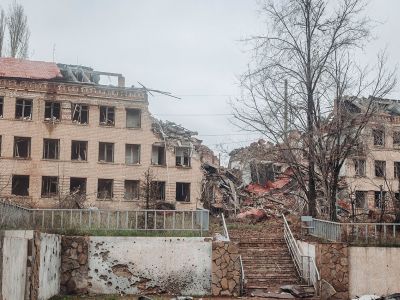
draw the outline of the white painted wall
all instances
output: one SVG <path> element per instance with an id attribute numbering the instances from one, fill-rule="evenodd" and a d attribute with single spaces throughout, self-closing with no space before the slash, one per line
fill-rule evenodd
<path id="1" fill-rule="evenodd" d="M 400 248 L 388 247 L 349 247 L 349 291 L 352 298 L 359 295 L 371 294 L 384 295 L 395 293 L 400 291 Z"/>
<path id="2" fill-rule="evenodd" d="M 211 294 L 211 265 L 212 243 L 202 238 L 187 238 L 131 237 L 90 237 L 89 246 L 89 279 L 91 286 L 88 292 L 99 294 L 113 294 L 123 292 L 129 294 L 138 294 L 142 288 L 170 291 L 172 288 L 177 294 L 192 295 L 206 295 Z"/>
<path id="3" fill-rule="evenodd" d="M 315 262 L 316 258 L 315 249 L 315 245 L 304 241 L 296 240 L 298 245 L 299 249 L 303 255 L 312 257 L 314 260 Z M 304 259 L 303 264 L 303 274 L 309 274 L 310 270 L 309 261 L 306 259 Z"/>
<path id="4" fill-rule="evenodd" d="M 38 300 L 45 300 L 50 298 L 55 295 L 59 294 L 60 288 L 60 279 L 61 257 L 61 237 L 57 235 L 52 234 L 48 234 L 40 233 L 40 256 L 39 279 L 39 283 Z"/>

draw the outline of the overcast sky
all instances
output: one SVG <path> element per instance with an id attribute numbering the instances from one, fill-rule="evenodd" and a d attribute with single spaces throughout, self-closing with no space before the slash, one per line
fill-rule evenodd
<path id="1" fill-rule="evenodd" d="M 239 94 L 237 78 L 245 69 L 250 56 L 240 39 L 263 30 L 263 21 L 258 12 L 258 0 L 84 0 L 25 0 L 20 2 L 25 8 L 31 32 L 30 47 L 30 58 L 34 60 L 52 61 L 54 51 L 56 62 L 86 65 L 98 70 L 125 74 L 127 85 L 138 85 L 138 81 L 149 87 L 171 92 L 183 99 L 179 100 L 157 95 L 150 97 L 150 110 L 157 117 L 174 121 L 189 129 L 197 131 L 206 144 L 215 149 L 216 144 L 223 143 L 225 148 L 231 149 L 249 144 L 255 137 L 239 131 L 229 121 L 231 110 L 228 101 Z M 400 0 L 371 0 L 367 13 L 373 18 L 382 22 L 375 31 L 377 37 L 365 51 L 366 60 L 372 60 L 378 50 L 386 47 L 391 64 L 397 64 L 400 60 Z M 7 10 L 10 0 L 1 0 L 0 4 Z M 398 90 L 392 97 L 400 97 Z"/>

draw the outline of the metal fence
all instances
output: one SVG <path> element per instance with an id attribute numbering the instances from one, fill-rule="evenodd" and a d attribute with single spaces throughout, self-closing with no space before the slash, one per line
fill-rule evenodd
<path id="1" fill-rule="evenodd" d="M 369 244 L 393 244 L 400 245 L 400 223 L 340 223 L 317 219 L 313 219 L 310 234 L 316 237 L 335 242 L 341 242 Z"/>
<path id="2" fill-rule="evenodd" d="M 284 222 L 284 238 L 286 242 L 297 271 L 300 276 L 305 283 L 313 286 L 317 294 L 319 294 L 320 288 L 320 275 L 313 257 L 302 254 L 295 239 L 284 215 L 282 215 Z"/>
<path id="3" fill-rule="evenodd" d="M 56 230 L 65 229 L 83 229 L 118 230 L 155 231 L 198 231 L 202 233 L 209 230 L 209 210 L 141 210 L 129 211 L 86 209 L 28 209 L 12 204 L 4 202 L 0 202 L 0 225 L 4 228 L 39 229 L 52 229 Z"/>

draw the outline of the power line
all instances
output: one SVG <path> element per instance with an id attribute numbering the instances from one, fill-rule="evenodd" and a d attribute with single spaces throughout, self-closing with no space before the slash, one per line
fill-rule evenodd
<path id="1" fill-rule="evenodd" d="M 175 96 L 182 97 L 231 97 L 236 96 L 238 95 L 226 94 L 180 94 L 182 95 L 177 95 Z M 153 97 L 164 97 L 161 95 L 153 95 Z"/>
<path id="2" fill-rule="evenodd" d="M 153 115 L 160 116 L 177 116 L 190 117 L 194 117 L 211 116 L 232 116 L 235 114 L 185 114 L 181 113 L 183 114 L 155 114 Z"/>

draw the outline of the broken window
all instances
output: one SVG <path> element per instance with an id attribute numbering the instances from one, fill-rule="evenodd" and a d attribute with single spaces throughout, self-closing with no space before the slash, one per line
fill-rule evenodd
<path id="1" fill-rule="evenodd" d="M 129 128 L 140 128 L 141 126 L 141 111 L 138 109 L 126 109 L 126 127 Z"/>
<path id="2" fill-rule="evenodd" d="M 365 176 L 366 168 L 366 164 L 365 160 L 361 159 L 356 159 L 354 160 L 355 174 L 357 176 Z"/>
<path id="3" fill-rule="evenodd" d="M 165 165 L 165 146 L 163 145 L 153 145 L 152 148 L 152 152 L 151 163 L 154 165 Z"/>
<path id="4" fill-rule="evenodd" d="M 108 143 L 100 142 L 99 145 L 99 161 L 109 162 L 113 162 L 114 160 L 114 144 L 112 143 Z"/>
<path id="5" fill-rule="evenodd" d="M 59 102 L 45 101 L 45 116 L 44 114 L 45 121 L 49 121 L 60 120 L 60 104 Z"/>
<path id="6" fill-rule="evenodd" d="M 364 191 L 356 191 L 355 194 L 355 207 L 358 208 L 365 208 L 366 206 L 366 192 Z"/>
<path id="7" fill-rule="evenodd" d="M 139 199 L 139 181 L 137 180 L 125 180 L 124 189 L 124 199 L 127 200 L 132 200 Z"/>
<path id="8" fill-rule="evenodd" d="M 60 140 L 58 139 L 44 139 L 43 148 L 43 159 L 59 159 L 59 144 Z"/>
<path id="9" fill-rule="evenodd" d="M 375 191 L 375 207 L 378 208 L 382 208 L 384 204 L 386 196 L 386 191 Z"/>
<path id="10" fill-rule="evenodd" d="M 151 198 L 155 200 L 165 200 L 165 182 L 161 181 L 152 181 L 151 184 Z"/>
<path id="11" fill-rule="evenodd" d="M 98 179 L 98 193 L 97 198 L 100 199 L 112 199 L 113 195 L 113 180 L 111 179 Z"/>
<path id="12" fill-rule="evenodd" d="M 140 145 L 134 144 L 126 144 L 125 150 L 126 150 L 125 156 L 126 160 L 126 164 L 139 164 L 140 162 Z"/>
<path id="13" fill-rule="evenodd" d="M 88 105 L 80 104 L 72 104 L 72 121 L 79 124 L 88 124 L 89 118 L 89 109 Z"/>
<path id="14" fill-rule="evenodd" d="M 3 113 L 4 99 L 3 97 L 0 97 L 0 118 L 3 118 Z"/>
<path id="15" fill-rule="evenodd" d="M 24 196 L 29 196 L 29 176 L 27 175 L 13 175 L 12 178 L 12 193 L 13 195 Z"/>
<path id="16" fill-rule="evenodd" d="M 16 119 L 31 120 L 32 118 L 32 100 L 26 99 L 17 99 L 16 102 L 16 106 L 15 117 Z"/>
<path id="17" fill-rule="evenodd" d="M 115 118 L 114 107 L 102 106 L 100 106 L 100 125 L 114 126 Z"/>
<path id="18" fill-rule="evenodd" d="M 176 184 L 176 201 L 189 202 L 190 202 L 190 183 L 186 183 L 178 182 Z"/>
<path id="19" fill-rule="evenodd" d="M 398 147 L 400 146 L 400 131 L 394 131 L 393 134 L 393 146 Z"/>
<path id="20" fill-rule="evenodd" d="M 70 179 L 70 193 L 73 194 L 78 194 L 82 195 L 86 194 L 86 178 L 82 178 L 72 177 Z"/>
<path id="21" fill-rule="evenodd" d="M 0 157 L 1 155 L 2 150 L 1 152 L 2 149 L 2 137 L 0 134 Z"/>
<path id="22" fill-rule="evenodd" d="M 42 179 L 42 187 L 41 196 L 44 197 L 52 197 L 57 195 L 58 191 L 58 177 L 54 176 L 43 176 Z"/>
<path id="23" fill-rule="evenodd" d="M 379 160 L 375 161 L 375 176 L 378 177 L 384 177 L 386 174 L 386 162 L 384 161 L 377 161 Z"/>
<path id="24" fill-rule="evenodd" d="M 385 144 L 385 137 L 384 130 L 377 129 L 373 129 L 373 141 L 375 146 L 384 146 Z"/>
<path id="25" fill-rule="evenodd" d="M 400 162 L 396 162 L 395 160 L 394 165 L 394 178 L 399 178 L 400 176 L 399 177 L 400 171 Z"/>
<path id="26" fill-rule="evenodd" d="M 87 148 L 88 142 L 86 141 L 72 141 L 71 148 L 71 160 L 87 161 Z"/>
<path id="27" fill-rule="evenodd" d="M 30 158 L 31 144 L 31 138 L 27 137 L 14 137 L 14 157 L 17 158 Z"/>
<path id="28" fill-rule="evenodd" d="M 189 147 L 177 147 L 175 148 L 176 160 L 176 166 L 180 166 L 189 167 L 191 166 L 191 148 Z"/>

